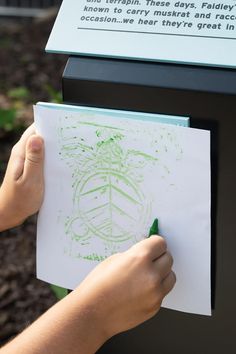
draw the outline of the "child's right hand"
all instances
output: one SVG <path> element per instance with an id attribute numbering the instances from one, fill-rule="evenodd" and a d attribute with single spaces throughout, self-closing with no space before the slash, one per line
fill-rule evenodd
<path id="1" fill-rule="evenodd" d="M 79 354 L 93 354 L 102 346 L 104 342 L 114 335 L 134 327 L 155 315 L 160 308 L 163 298 L 173 287 L 175 283 L 175 276 L 172 270 L 172 256 L 167 252 L 165 240 L 157 235 L 140 242 L 125 252 L 112 256 L 97 266 L 81 284 L 78 288 L 52 307 L 32 325 L 3 349 L 2 354 L 26 353 L 31 354 L 37 353 L 41 354 L 52 353 L 63 354 L 67 353 L 77 354 L 79 349 Z"/>
<path id="2" fill-rule="evenodd" d="M 92 307 L 92 311 L 96 316 L 92 323 L 98 322 L 98 331 L 102 328 L 105 332 L 106 339 L 118 333 L 132 328 L 154 316 L 159 310 L 163 299 L 172 289 L 176 280 L 175 275 L 172 270 L 173 258 L 167 250 L 167 246 L 165 240 L 159 236 L 153 236 L 140 242 L 132 247 L 126 252 L 114 255 L 110 257 L 95 268 L 75 291 L 79 296 L 80 303 L 82 302 L 88 312 Z"/>

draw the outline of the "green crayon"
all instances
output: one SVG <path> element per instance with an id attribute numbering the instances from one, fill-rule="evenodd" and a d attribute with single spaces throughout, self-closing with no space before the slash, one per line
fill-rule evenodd
<path id="1" fill-rule="evenodd" d="M 157 235 L 159 233 L 158 226 L 158 219 L 156 218 L 153 223 L 151 227 L 149 232 L 149 236 L 148 237 L 152 236 L 153 235 Z"/>

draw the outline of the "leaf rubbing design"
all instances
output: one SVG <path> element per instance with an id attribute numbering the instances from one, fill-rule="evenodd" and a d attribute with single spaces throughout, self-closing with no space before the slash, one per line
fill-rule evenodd
<path id="1" fill-rule="evenodd" d="M 77 243 L 79 247 L 76 257 L 91 261 L 98 261 L 118 251 L 123 244 L 131 245 L 137 241 L 135 231 L 148 223 L 152 201 L 142 190 L 143 174 L 144 168 L 158 163 L 163 170 L 165 166 L 160 164 L 156 141 L 149 141 L 155 148 L 154 157 L 138 150 L 125 148 L 126 144 L 122 144 L 126 133 L 125 129 L 114 128 L 100 125 L 91 121 L 73 123 L 72 125 L 59 130 L 61 157 L 73 172 L 73 215 L 68 216 L 65 223 L 65 231 L 72 241 Z M 74 136 L 73 132 L 75 128 L 82 131 L 81 136 Z M 171 135 L 168 143 L 173 145 Z M 96 237 L 96 243 L 91 241 Z M 161 134 L 160 140 L 164 141 Z"/>
<path id="2" fill-rule="evenodd" d="M 139 190 L 138 185 L 126 176 L 123 175 L 115 170 L 109 169 L 101 169 L 88 176 L 84 176 L 81 181 L 79 181 L 76 191 L 76 201 L 78 205 L 80 218 L 82 219 L 93 234 L 105 240 L 109 241 L 120 242 L 133 237 L 132 231 L 136 226 L 139 221 L 140 213 L 144 212 L 144 196 Z M 123 225 L 127 227 L 124 229 Z"/>

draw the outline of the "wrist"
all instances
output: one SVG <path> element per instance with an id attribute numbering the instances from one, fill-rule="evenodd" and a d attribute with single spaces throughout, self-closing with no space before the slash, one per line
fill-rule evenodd
<path id="1" fill-rule="evenodd" d="M 109 329 L 106 325 L 107 320 L 106 311 L 106 307 L 105 302 L 102 307 L 100 301 L 97 297 L 95 293 L 85 289 L 79 287 L 72 292 L 69 296 L 73 297 L 74 299 L 75 308 L 77 312 L 78 316 L 82 316 L 83 320 L 83 324 L 86 329 L 86 332 L 90 333 L 94 341 L 94 345 L 96 342 L 98 348 L 102 346 L 112 335 L 110 334 Z"/>
<path id="2" fill-rule="evenodd" d="M 3 208 L 0 207 L 0 232 L 19 226 L 23 221 L 20 221 L 11 217 L 7 211 Z"/>
<path id="3" fill-rule="evenodd" d="M 105 329 L 102 315 L 102 311 L 98 308 L 97 303 L 96 294 L 92 293 L 88 289 L 79 287 L 67 296 L 56 305 L 57 311 L 62 316 L 64 324 L 62 326 L 64 334 L 69 332 L 68 339 L 71 343 L 76 342 L 79 347 L 81 353 L 94 354 L 110 337 Z"/>
<path id="4" fill-rule="evenodd" d="M 38 353 L 54 353 L 61 354 L 65 353 L 76 354 L 94 354 L 105 342 L 108 338 L 104 334 L 102 329 L 103 325 L 94 305 L 97 301 L 90 302 L 91 298 L 84 296 L 83 292 L 81 293 L 76 290 L 71 293 L 52 307 L 25 331 L 8 345 L 9 352 L 17 353 L 20 347 L 20 352 L 29 354 Z"/>
<path id="5" fill-rule="evenodd" d="M 7 228 L 11 228 L 11 223 L 10 219 L 9 214 L 6 210 L 6 209 L 0 197 L 0 232 L 9 229 Z"/>
<path id="6" fill-rule="evenodd" d="M 20 225 L 24 220 L 20 217 L 19 212 L 20 211 L 15 208 L 11 207 L 10 203 L 9 203 L 3 198 L 1 194 L 1 189 L 0 192 L 0 232 L 6 230 Z"/>

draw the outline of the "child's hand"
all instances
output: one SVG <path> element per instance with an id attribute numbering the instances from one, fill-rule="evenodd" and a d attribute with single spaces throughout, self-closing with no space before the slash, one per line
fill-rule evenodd
<path id="1" fill-rule="evenodd" d="M 155 236 L 138 243 L 126 252 L 112 256 L 96 267 L 76 290 L 52 307 L 32 325 L 4 348 L 2 354 L 26 353 L 31 354 L 36 353 L 40 354 L 51 353 L 63 354 L 67 353 L 74 354 L 93 354 L 101 347 L 104 342 L 114 335 L 134 327 L 155 315 L 158 311 L 164 297 L 173 287 L 175 283 L 175 274 L 171 271 L 172 263 L 172 257 L 166 250 L 166 244 L 163 238 Z"/>
<path id="2" fill-rule="evenodd" d="M 175 275 L 171 270 L 173 262 L 172 257 L 168 251 L 165 240 L 158 236 L 154 236 L 140 242 L 127 251 L 123 253 L 112 256 L 103 262 L 94 269 L 80 286 L 76 289 L 74 293 L 78 293 L 78 299 L 80 303 L 84 301 L 84 305 L 89 304 L 86 310 L 93 313 L 98 318 L 99 328 L 104 330 L 106 339 L 116 334 L 132 328 L 154 316 L 159 310 L 163 299 L 170 291 L 173 287 L 176 280 Z"/>
<path id="3" fill-rule="evenodd" d="M 44 153 L 43 139 L 35 133 L 34 127 L 32 124 L 24 133 L 18 143 L 13 147 L 7 169 L 4 180 L 0 189 L 0 231 L 20 224 L 29 216 L 35 213 L 39 210 L 43 199 L 44 185 L 43 171 Z"/>

